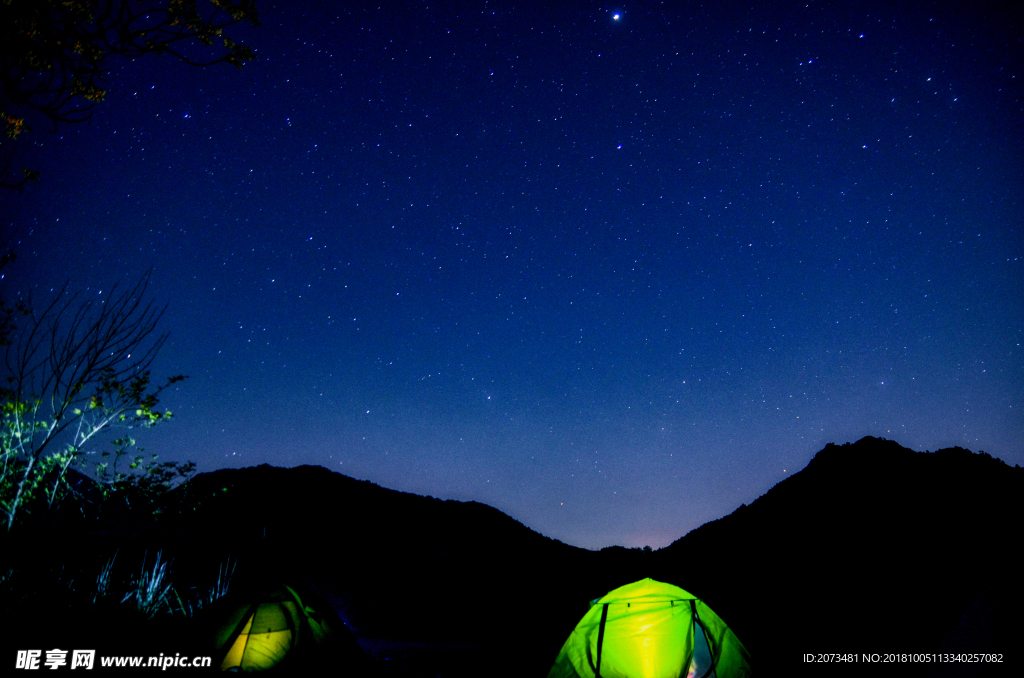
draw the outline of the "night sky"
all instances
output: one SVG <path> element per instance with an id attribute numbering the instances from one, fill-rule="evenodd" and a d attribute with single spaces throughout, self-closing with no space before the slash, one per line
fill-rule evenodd
<path id="1" fill-rule="evenodd" d="M 157 57 L 116 64 L 91 123 L 32 131 L 16 160 L 43 172 L 38 183 L 0 195 L 0 216 L 19 260 L 5 269 L 7 287 L 43 300 L 64 281 L 96 298 L 154 268 L 151 298 L 170 304 L 161 326 L 172 334 L 154 369 L 157 375 L 191 375 L 163 398 L 175 420 L 136 437 L 149 454 L 198 462 L 200 470 L 261 464 L 315 464 L 394 489 L 490 504 L 545 535 L 592 549 L 614 544 L 659 547 L 759 496 L 825 446 L 875 435 L 920 451 L 958 445 L 1024 465 L 1024 28 L 1019 10 L 986 3 L 899 3 L 848 2 L 538 3 L 308 2 L 260 4 L 261 27 L 230 32 L 256 49 L 258 58 L 240 71 L 225 65 L 204 69 Z"/>

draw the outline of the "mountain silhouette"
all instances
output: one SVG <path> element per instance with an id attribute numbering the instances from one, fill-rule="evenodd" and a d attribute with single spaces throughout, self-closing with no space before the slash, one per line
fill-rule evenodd
<path id="1" fill-rule="evenodd" d="M 1020 601 L 1018 554 L 1024 469 L 958 447 L 919 454 L 890 441 L 867 437 L 853 444 L 825 446 L 803 470 L 778 484 L 753 503 L 691 532 L 659 552 L 657 575 L 688 582 L 734 629 L 761 666 L 795 667 L 819 676 L 823 667 L 803 664 L 803 653 L 876 653 L 1011 652 L 1019 643 L 1020 622 L 1007 613 L 1012 600 Z M 954 630 L 975 603 L 988 596 L 1002 601 L 986 615 L 975 605 L 975 623 L 991 627 L 973 647 L 956 647 Z M 931 675 L 936 665 L 865 666 L 860 664 L 828 667 L 828 675 L 890 669 L 902 675 Z M 955 675 L 963 675 L 964 665 L 950 667 Z M 1012 645 L 1000 640 L 1011 636 L 1018 629 Z"/>
<path id="2" fill-rule="evenodd" d="M 761 666 L 804 667 L 804 653 L 940 653 L 973 604 L 996 591 L 1010 591 L 1015 565 L 1014 535 L 1020 535 L 1020 497 L 1024 497 L 1024 470 L 958 447 L 920 454 L 890 441 L 867 437 L 853 444 L 825 446 L 808 465 L 747 506 L 693 531 L 658 552 L 612 548 L 593 553 L 542 536 L 493 508 L 473 502 L 446 501 L 393 491 L 314 467 L 276 469 L 268 466 L 207 474 L 190 484 L 189 493 L 214 495 L 218 487 L 230 487 L 203 508 L 186 532 L 192 537 L 212 527 L 208 542 L 220 542 L 216 534 L 232 534 L 275 555 L 259 557 L 262 568 L 276 568 L 282 577 L 301 576 L 318 583 L 364 636 L 535 648 L 537 666 L 549 660 L 591 600 L 620 585 L 646 576 L 672 582 L 704 598 L 734 629 Z M 409 596 L 426 599 L 420 613 L 408 615 Z M 999 647 L 974 648 L 970 652 L 1000 651 Z M 983 623 L 999 621 L 997 609 Z"/>

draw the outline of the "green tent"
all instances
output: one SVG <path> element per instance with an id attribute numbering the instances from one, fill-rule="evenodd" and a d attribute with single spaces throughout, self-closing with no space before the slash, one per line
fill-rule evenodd
<path id="1" fill-rule="evenodd" d="M 364 657 L 355 640 L 336 616 L 321 603 L 315 609 L 291 587 L 280 586 L 256 595 L 222 600 L 214 612 L 215 642 L 214 665 L 225 671 L 260 671 L 276 668 L 312 668 L 325 662 L 342 669 L 342 675 L 362 674 Z"/>
<path id="2" fill-rule="evenodd" d="M 712 676 L 716 678 L 733 678 L 751 675 L 749 656 L 743 645 L 723 621 L 702 601 L 681 588 L 649 578 L 620 587 L 594 602 L 565 642 L 547 678 L 678 678 Z"/>

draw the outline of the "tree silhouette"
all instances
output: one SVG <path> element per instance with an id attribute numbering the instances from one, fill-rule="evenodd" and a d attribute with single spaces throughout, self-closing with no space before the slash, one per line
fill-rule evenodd
<path id="1" fill-rule="evenodd" d="M 81 122 L 90 118 L 94 105 L 104 99 L 109 60 L 116 57 L 133 59 L 149 53 L 168 54 L 197 66 L 227 63 L 240 67 L 255 56 L 252 49 L 229 38 L 224 29 L 243 21 L 259 26 L 254 0 L 0 0 L 0 124 L 4 129 L 0 139 L 0 186 L 19 187 L 39 175 L 28 167 L 12 173 L 14 143 L 30 130 L 29 119 L 46 119 L 55 130 L 60 123 Z"/>

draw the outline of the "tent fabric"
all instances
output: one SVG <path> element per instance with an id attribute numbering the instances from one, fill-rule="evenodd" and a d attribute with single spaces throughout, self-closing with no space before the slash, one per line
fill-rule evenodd
<path id="1" fill-rule="evenodd" d="M 701 600 L 679 587 L 649 578 L 620 587 L 594 602 L 567 639 L 547 678 L 693 678 L 707 676 L 718 678 L 740 678 L 751 675 L 749 654 L 730 628 Z"/>
<path id="2" fill-rule="evenodd" d="M 295 590 L 287 586 L 281 586 L 245 602 L 236 601 L 220 615 L 215 636 L 216 658 L 220 660 L 219 668 L 224 671 L 261 671 L 277 667 L 286 659 L 294 659 L 295 653 L 307 655 L 334 640 L 335 633 L 322 614 L 302 600 Z"/>

